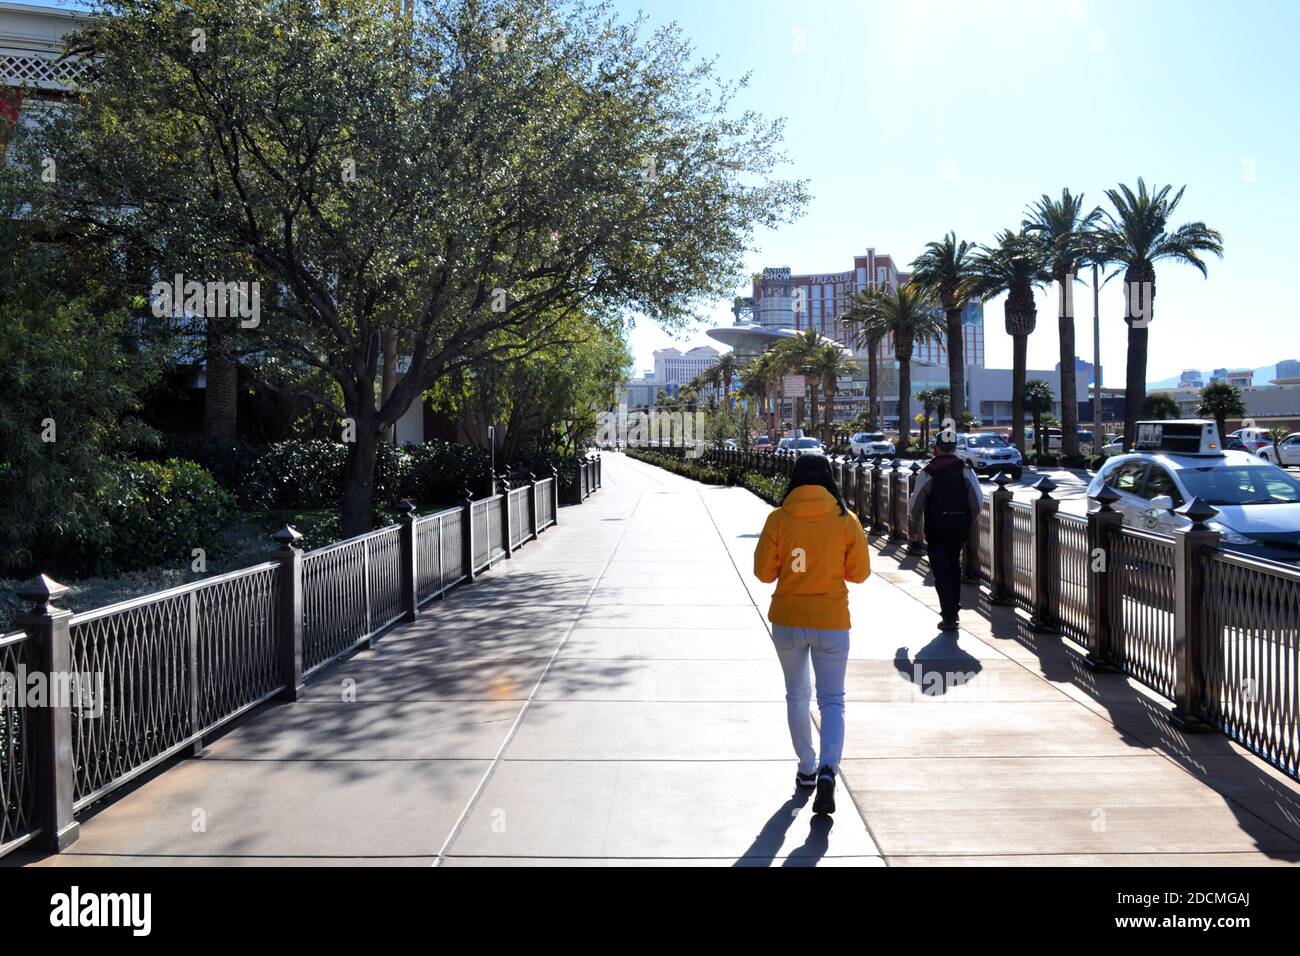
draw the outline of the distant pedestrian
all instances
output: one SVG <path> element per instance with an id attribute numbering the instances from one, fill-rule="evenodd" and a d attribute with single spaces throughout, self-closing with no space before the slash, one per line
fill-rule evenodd
<path id="1" fill-rule="evenodd" d="M 927 555 L 941 607 L 940 631 L 958 630 L 961 592 L 961 558 L 963 549 L 982 506 L 983 496 L 976 473 L 963 461 L 955 455 L 956 443 L 941 438 L 935 441 L 936 456 L 921 471 L 910 501 L 909 510 L 913 523 L 923 516 Z M 914 533 L 910 540 L 917 541 L 920 536 Z"/>
<path id="2" fill-rule="evenodd" d="M 777 582 L 768 613 L 774 643 L 785 677 L 788 726 L 798 761 L 796 786 L 816 789 L 813 812 L 834 813 L 835 779 L 844 743 L 844 683 L 851 627 L 846 582 L 861 583 L 871 573 L 866 537 L 856 516 L 846 506 L 826 456 L 806 453 L 796 461 L 781 504 L 767 518 L 754 555 L 754 573 L 762 583 Z M 813 749 L 810 707 L 812 662 L 820 719 L 820 754 Z"/>

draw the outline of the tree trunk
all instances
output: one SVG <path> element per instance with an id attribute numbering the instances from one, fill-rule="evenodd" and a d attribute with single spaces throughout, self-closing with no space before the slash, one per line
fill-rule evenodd
<path id="1" fill-rule="evenodd" d="M 875 358 L 875 346 L 873 345 L 869 350 L 867 365 L 867 431 L 877 431 L 878 426 L 876 408 L 876 402 L 878 387 L 877 368 Z"/>
<path id="2" fill-rule="evenodd" d="M 950 309 L 945 312 L 947 326 L 950 400 L 952 408 L 952 416 L 959 425 L 961 413 L 965 407 L 964 380 L 964 341 L 961 309 Z"/>
<path id="3" fill-rule="evenodd" d="M 397 376 L 398 344 L 398 332 L 395 326 L 383 330 L 383 363 L 381 377 L 381 392 L 380 405 L 382 406 L 390 397 L 396 384 Z M 381 433 L 383 440 L 390 443 L 395 443 L 396 437 L 395 423 L 384 426 Z"/>
<path id="4" fill-rule="evenodd" d="M 824 390 L 825 401 L 823 414 L 824 428 L 824 442 L 828 447 L 833 444 L 832 438 L 833 424 L 833 416 L 835 389 L 827 386 Z"/>
<path id="5" fill-rule="evenodd" d="M 899 362 L 899 381 L 898 410 L 900 445 L 905 447 L 910 445 L 910 393 L 911 389 L 910 370 L 910 352 L 906 357 L 895 355 Z"/>
<path id="6" fill-rule="evenodd" d="M 1014 334 L 1013 339 L 1013 358 L 1012 407 L 1012 442 L 1023 456 L 1026 452 L 1024 430 L 1024 394 L 1026 374 L 1027 334 Z"/>
<path id="7" fill-rule="evenodd" d="M 372 530 L 375 485 L 374 476 L 379 435 L 373 415 L 359 414 L 350 410 L 356 429 L 355 440 L 349 444 L 344 473 L 344 485 L 342 507 L 342 534 L 345 539 Z"/>
<path id="8" fill-rule="evenodd" d="M 1072 282 L 1072 277 L 1067 276 L 1059 282 L 1058 324 L 1060 348 L 1060 381 L 1062 445 L 1061 450 L 1063 456 L 1075 456 L 1079 455 L 1078 422 L 1077 379 L 1075 355 L 1075 329 L 1073 316 L 1067 314 L 1065 282 Z"/>
<path id="9" fill-rule="evenodd" d="M 237 434 L 238 365 L 226 356 L 219 337 L 209 331 L 206 358 L 203 435 L 209 438 L 233 439 Z"/>
<path id="10" fill-rule="evenodd" d="M 1149 331 L 1145 324 L 1141 326 L 1133 324 L 1132 319 L 1137 303 L 1130 301 L 1127 309 L 1128 335 L 1125 402 L 1124 449 L 1132 448 L 1136 440 L 1136 424 L 1141 416 L 1146 397 L 1145 382 Z M 1133 283 L 1151 282 L 1147 300 L 1148 320 L 1153 317 L 1154 271 L 1149 268 L 1130 268 L 1125 273 L 1126 288 L 1132 288 Z"/>

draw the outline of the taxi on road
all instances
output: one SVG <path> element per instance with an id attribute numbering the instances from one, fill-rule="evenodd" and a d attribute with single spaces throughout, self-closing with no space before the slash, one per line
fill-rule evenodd
<path id="1" fill-rule="evenodd" d="M 1192 523 L 1175 510 L 1195 497 L 1219 511 L 1209 526 L 1220 533 L 1221 547 L 1268 559 L 1300 564 L 1300 481 L 1279 467 L 1245 451 L 1223 450 L 1214 421 L 1185 420 L 1175 421 L 1139 422 L 1134 452 L 1110 457 L 1088 485 L 1090 497 L 1107 485 L 1120 496 L 1113 507 L 1121 513 L 1127 526 L 1167 534 Z M 1090 501 L 1090 511 L 1099 507 Z"/>

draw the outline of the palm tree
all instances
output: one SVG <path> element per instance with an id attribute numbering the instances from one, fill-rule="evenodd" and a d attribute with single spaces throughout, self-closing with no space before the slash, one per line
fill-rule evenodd
<path id="1" fill-rule="evenodd" d="M 874 431 L 878 428 L 877 415 L 879 392 L 879 382 L 877 356 L 881 343 L 889 331 L 888 324 L 878 314 L 871 302 L 869 290 L 854 295 L 848 307 L 840 316 L 841 324 L 850 331 L 855 347 L 867 353 L 867 396 L 866 431 Z"/>
<path id="2" fill-rule="evenodd" d="M 1044 437 L 1042 423 L 1043 415 L 1051 412 L 1055 401 L 1055 396 L 1050 384 L 1040 378 L 1025 382 L 1023 401 L 1025 410 L 1033 416 L 1036 451 L 1041 456 L 1044 451 Z"/>
<path id="3" fill-rule="evenodd" d="M 929 448 L 929 435 L 930 415 L 935 405 L 933 389 L 922 389 L 915 394 L 922 407 L 921 440 L 924 447 Z"/>
<path id="4" fill-rule="evenodd" d="M 724 407 L 730 407 L 731 384 L 738 370 L 738 364 L 733 350 L 721 354 L 718 362 L 707 369 L 698 376 L 702 384 L 722 391 Z"/>
<path id="5" fill-rule="evenodd" d="M 1196 410 L 1196 414 L 1214 418 L 1219 432 L 1220 443 L 1223 443 L 1227 417 L 1243 417 L 1248 412 L 1239 388 L 1223 382 L 1217 382 L 1203 387 Z M 1126 447 L 1130 447 L 1126 437 Z"/>
<path id="6" fill-rule="evenodd" d="M 922 289 L 909 283 L 893 289 L 887 286 L 882 289 L 869 291 L 860 296 L 862 318 L 856 320 L 859 332 L 882 330 L 892 337 L 895 357 L 899 364 L 898 418 L 901 441 L 910 442 L 911 358 L 915 345 L 941 338 L 945 332 L 944 324 Z"/>
<path id="7" fill-rule="evenodd" d="M 994 246 L 981 246 L 972 261 L 966 287 L 971 297 L 986 301 L 1002 293 L 1007 293 L 1004 309 L 1005 329 L 1013 339 L 1013 377 L 1011 403 L 1012 421 L 1012 443 L 1024 453 L 1024 423 L 1023 408 L 1026 368 L 1027 340 L 1036 327 L 1036 306 L 1034 300 L 1034 288 L 1046 281 L 1041 245 L 1024 233 L 1005 230 L 996 235 Z"/>
<path id="8" fill-rule="evenodd" d="M 758 401 L 761 414 L 767 417 L 770 425 L 774 384 L 772 353 L 766 352 L 751 360 L 740 371 L 742 393 Z"/>
<path id="9" fill-rule="evenodd" d="M 910 283 L 921 289 L 943 309 L 946 321 L 946 347 L 949 370 L 949 391 L 951 396 L 953 418 L 959 418 L 964 409 L 965 391 L 964 368 L 964 350 L 962 314 L 970 299 L 965 286 L 975 246 L 965 241 L 958 241 L 954 232 L 949 232 L 942 240 L 926 244 L 926 251 L 913 261 Z"/>
<path id="10" fill-rule="evenodd" d="M 1203 253 L 1213 253 L 1222 259 L 1223 249 L 1221 234 L 1199 221 L 1184 224 L 1170 231 L 1169 221 L 1181 200 L 1185 186 L 1170 198 L 1171 185 L 1160 186 L 1149 192 L 1143 179 L 1139 177 L 1137 193 L 1124 183 L 1106 193 L 1114 209 L 1105 213 L 1105 222 L 1097 231 L 1096 255 L 1100 260 L 1123 265 L 1127 305 L 1125 319 L 1129 327 L 1126 377 L 1124 447 L 1132 447 L 1136 437 L 1136 425 L 1145 396 L 1148 326 L 1153 317 L 1153 303 L 1155 292 L 1155 262 L 1165 259 L 1191 264 L 1205 276 L 1208 272 Z"/>
<path id="11" fill-rule="evenodd" d="M 789 370 L 805 376 L 810 398 L 810 424 L 815 426 L 818 420 L 818 381 L 813 370 L 823 341 L 816 329 L 809 327 L 795 337 L 783 341 L 776 347 L 785 354 Z M 802 427 L 801 420 L 796 427 Z"/>
<path id="12" fill-rule="evenodd" d="M 843 347 L 833 342 L 823 342 L 818 350 L 810 368 L 811 375 L 819 382 L 825 399 L 824 409 L 823 442 L 828 445 L 832 444 L 832 435 L 834 408 L 834 399 L 837 392 L 839 379 L 855 375 L 858 370 L 857 365 Z"/>
<path id="13" fill-rule="evenodd" d="M 1166 392 L 1158 392 L 1148 395 L 1144 403 L 1144 414 L 1151 420 L 1177 419 L 1181 417 L 1181 408 L 1177 400 L 1170 394 Z"/>
<path id="14" fill-rule="evenodd" d="M 945 418 L 949 417 L 949 413 L 951 401 L 951 394 L 949 388 L 941 387 L 937 387 L 930 390 L 936 413 L 937 424 L 942 428 Z"/>
<path id="15" fill-rule="evenodd" d="M 1078 267 L 1092 247 L 1095 227 L 1102 215 L 1100 207 L 1085 211 L 1083 194 L 1075 196 L 1064 188 L 1058 201 L 1045 194 L 1027 210 L 1029 215 L 1022 224 L 1026 232 L 1035 235 L 1043 245 L 1048 272 L 1057 285 L 1060 364 L 1060 385 L 1062 412 L 1062 455 L 1071 457 L 1079 455 L 1075 327 L 1068 284 L 1075 282 Z"/>

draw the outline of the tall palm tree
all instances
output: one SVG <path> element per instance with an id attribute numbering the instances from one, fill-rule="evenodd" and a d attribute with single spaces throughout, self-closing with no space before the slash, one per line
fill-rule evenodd
<path id="1" fill-rule="evenodd" d="M 969 301 L 964 282 L 969 273 L 971 259 L 976 250 L 975 244 L 958 241 L 954 232 L 949 232 L 941 241 L 928 243 L 925 250 L 912 264 L 911 284 L 919 287 L 944 310 L 946 324 L 946 346 L 949 370 L 949 388 L 952 406 L 952 416 L 958 420 L 965 407 L 964 351 L 962 314 Z"/>
<path id="2" fill-rule="evenodd" d="M 1050 383 L 1039 378 L 1025 382 L 1023 399 L 1024 409 L 1032 414 L 1034 425 L 1036 451 L 1041 456 L 1044 452 L 1044 438 L 1042 420 L 1043 414 L 1051 412 L 1055 399 Z"/>
<path id="3" fill-rule="evenodd" d="M 1199 221 L 1187 223 L 1170 230 L 1169 221 L 1181 201 L 1185 186 L 1170 198 L 1171 185 L 1156 187 L 1149 191 L 1143 179 L 1139 177 L 1137 191 L 1124 184 L 1105 192 L 1114 209 L 1105 212 L 1105 219 L 1097 231 L 1097 259 L 1123 265 L 1126 296 L 1126 322 L 1129 326 L 1126 377 L 1124 447 L 1132 447 L 1136 438 L 1136 424 L 1144 404 L 1147 358 L 1148 326 L 1152 318 L 1155 290 L 1155 262 L 1165 259 L 1191 264 L 1205 276 L 1209 273 L 1203 255 L 1210 252 L 1222 259 L 1223 247 L 1221 234 Z"/>
<path id="4" fill-rule="evenodd" d="M 986 301 L 1002 293 L 1007 293 L 1004 309 L 1005 329 L 1013 337 L 1013 377 L 1011 403 L 1012 423 L 1012 443 L 1024 453 L 1024 424 L 1023 403 L 1026 369 L 1027 339 L 1036 327 L 1036 308 L 1033 290 L 1047 280 L 1041 245 L 1026 234 L 1005 230 L 997 234 L 994 246 L 982 246 L 973 258 L 966 288 L 971 296 Z"/>
<path id="5" fill-rule="evenodd" d="M 838 390 L 839 378 L 854 376 L 859 369 L 846 350 L 835 342 L 823 342 L 816 355 L 810 370 L 813 377 L 819 381 L 824 397 L 823 442 L 828 445 L 832 444 L 832 436 L 835 396 Z"/>
<path id="6" fill-rule="evenodd" d="M 872 303 L 870 291 L 864 291 L 854 295 L 848 307 L 840 316 L 843 326 L 850 331 L 855 347 L 866 352 L 867 380 L 867 398 L 866 431 L 875 431 L 882 425 L 876 420 L 879 401 L 879 368 L 877 357 L 882 342 L 889 333 L 889 325 Z"/>
<path id="7" fill-rule="evenodd" d="M 1022 224 L 1025 231 L 1037 237 L 1042 244 L 1048 272 L 1057 285 L 1061 404 L 1062 452 L 1063 456 L 1077 456 L 1079 452 L 1075 328 L 1069 288 L 1076 279 L 1076 270 L 1091 250 L 1094 240 L 1093 231 L 1103 215 L 1099 207 L 1085 211 L 1083 194 L 1075 196 L 1064 188 L 1058 201 L 1045 194 L 1028 209 L 1028 216 Z"/>
<path id="8" fill-rule="evenodd" d="M 895 288 L 886 287 L 869 291 L 861 297 L 861 318 L 856 320 L 859 332 L 865 329 L 883 329 L 892 338 L 895 357 L 899 364 L 898 420 L 900 431 L 900 442 L 910 442 L 911 359 L 915 345 L 941 338 L 945 333 L 944 323 L 922 289 L 909 283 Z"/>

